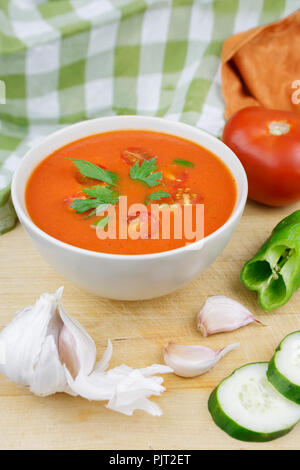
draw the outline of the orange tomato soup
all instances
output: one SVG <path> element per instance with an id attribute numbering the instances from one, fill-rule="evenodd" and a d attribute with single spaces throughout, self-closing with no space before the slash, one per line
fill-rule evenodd
<path id="1" fill-rule="evenodd" d="M 201 146 L 178 137 L 150 131 L 136 130 L 121 130 L 90 136 L 71 143 L 59 149 L 42 161 L 34 170 L 29 179 L 26 190 L 26 203 L 28 212 L 33 222 L 46 233 L 68 244 L 92 251 L 115 254 L 148 254 L 172 250 L 183 246 L 189 241 L 184 236 L 180 239 L 175 239 L 173 235 L 168 239 L 154 239 L 150 238 L 126 239 L 99 239 L 94 226 L 102 218 L 93 213 L 91 209 L 78 213 L 74 205 L 75 199 L 82 199 L 86 202 L 90 196 L 81 191 L 96 187 L 107 188 L 115 194 L 126 196 L 128 205 L 147 202 L 146 209 L 150 212 L 152 204 L 162 204 L 166 207 L 183 206 L 187 204 L 204 204 L 204 236 L 214 232 L 226 222 L 232 213 L 236 200 L 236 185 L 233 177 L 228 169 L 218 157 Z M 72 159 L 84 160 L 92 163 L 106 172 L 111 172 L 117 177 L 113 185 L 82 174 Z M 145 180 L 133 179 L 130 174 L 132 166 L 141 167 L 145 160 L 155 162 L 156 170 L 149 173 L 162 172 L 150 188 Z M 159 200 L 150 200 L 149 195 L 158 191 L 163 192 L 164 197 Z M 128 217 L 127 224 L 136 223 L 136 219 Z M 113 204 L 117 211 L 119 203 Z"/>

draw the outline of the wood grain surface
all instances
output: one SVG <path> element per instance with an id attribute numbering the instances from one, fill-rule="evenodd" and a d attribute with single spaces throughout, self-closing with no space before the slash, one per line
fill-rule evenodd
<path id="1" fill-rule="evenodd" d="M 231 241 L 222 254 L 207 271 L 184 288 L 170 295 L 158 299 L 139 302 L 124 302 L 107 300 L 85 292 L 63 279 L 43 260 L 19 224 L 12 232 L 0 237 L 0 329 L 11 320 L 14 311 L 34 303 L 42 292 L 53 292 L 61 285 L 65 286 L 63 299 L 66 309 L 80 321 L 95 340 L 100 358 L 109 337 L 112 341 L 114 348 L 112 367 L 124 363 L 134 367 L 142 367 L 163 361 L 162 348 L 169 341 L 185 344 L 202 344 L 216 349 L 240 340 L 240 348 L 230 353 L 210 372 L 197 378 L 183 379 L 171 374 L 165 376 L 166 392 L 160 397 L 153 399 L 162 407 L 163 415 L 157 419 L 139 411 L 130 418 L 106 409 L 102 402 L 91 402 L 63 394 L 59 394 L 45 398 L 39 398 L 0 377 L 0 449 L 219 449 L 300 449 L 300 425 L 287 435 L 273 442 L 260 444 L 240 442 L 229 437 L 214 424 L 207 410 L 208 395 L 221 379 L 246 362 L 269 360 L 276 346 L 284 335 L 300 327 L 300 290 L 295 294 L 288 304 L 274 312 L 266 314 L 259 308 L 255 294 L 244 288 L 239 279 L 240 270 L 244 262 L 251 257 L 279 220 L 300 206 L 281 209 L 270 209 L 248 201 L 244 215 Z M 196 330 L 194 318 L 207 297 L 213 295 L 226 295 L 240 301 L 264 322 L 267 326 L 252 324 L 234 332 L 203 338 Z"/>

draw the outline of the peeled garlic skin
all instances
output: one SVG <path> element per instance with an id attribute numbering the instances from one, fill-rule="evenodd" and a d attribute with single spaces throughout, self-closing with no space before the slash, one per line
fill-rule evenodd
<path id="1" fill-rule="evenodd" d="M 217 333 L 235 330 L 248 324 L 254 321 L 259 322 L 252 314 L 251 312 L 238 302 L 225 296 L 212 296 L 207 299 L 197 316 L 197 327 L 203 336 L 209 336 Z"/>
<path id="2" fill-rule="evenodd" d="M 181 345 L 172 343 L 168 343 L 164 350 L 164 359 L 166 364 L 171 368 L 172 368 L 175 374 L 182 377 L 193 377 L 201 375 L 208 371 L 213 367 L 214 367 L 219 360 L 230 351 L 239 346 L 239 343 L 235 343 L 228 346 L 215 352 L 211 349 L 200 345 Z"/>
<path id="3" fill-rule="evenodd" d="M 74 381 L 67 371 L 69 385 L 77 394 L 89 400 L 109 400 L 106 407 L 112 410 L 131 416 L 135 410 L 139 409 L 146 411 L 154 416 L 159 416 L 162 414 L 159 407 L 148 399 L 151 395 L 158 396 L 166 389 L 162 386 L 163 378 L 159 377 L 153 377 L 152 374 L 159 373 L 169 373 L 173 370 L 163 365 L 155 365 L 142 369 L 133 369 L 124 364 L 105 372 L 101 372 L 100 368 L 96 368 L 89 376 L 78 375 Z"/>

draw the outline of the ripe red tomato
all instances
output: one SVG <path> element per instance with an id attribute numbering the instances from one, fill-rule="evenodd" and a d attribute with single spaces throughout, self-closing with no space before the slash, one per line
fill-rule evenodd
<path id="1" fill-rule="evenodd" d="M 131 166 L 135 164 L 136 162 L 140 164 L 143 160 L 148 160 L 154 157 L 150 152 L 141 148 L 136 147 L 132 147 L 122 151 L 121 156 L 122 160 L 127 164 Z"/>
<path id="2" fill-rule="evenodd" d="M 226 123 L 223 133 L 223 142 L 231 148 L 238 157 L 243 165 L 247 174 L 249 186 L 249 197 L 261 203 L 272 206 L 285 206 L 300 200 L 300 115 L 291 112 L 267 109 L 262 107 L 248 107 L 237 112 Z"/>

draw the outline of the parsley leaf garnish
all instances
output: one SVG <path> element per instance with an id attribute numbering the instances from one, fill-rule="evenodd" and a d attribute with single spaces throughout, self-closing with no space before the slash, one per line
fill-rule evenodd
<path id="1" fill-rule="evenodd" d="M 81 191 L 83 193 L 87 195 L 91 198 L 94 198 L 100 200 L 102 204 L 115 204 L 117 203 L 119 198 L 118 193 L 110 188 L 103 186 L 98 185 L 91 188 L 86 188 Z"/>
<path id="2" fill-rule="evenodd" d="M 181 159 L 175 159 L 173 160 L 175 164 L 188 167 L 193 167 L 195 166 L 193 162 L 187 160 Z"/>
<path id="3" fill-rule="evenodd" d="M 140 166 L 137 161 L 130 169 L 130 176 L 133 180 L 137 180 L 145 183 L 148 187 L 152 187 L 158 184 L 162 177 L 162 172 L 156 172 L 157 168 L 156 163 L 156 156 L 148 160 L 143 160 Z"/>
<path id="4" fill-rule="evenodd" d="M 104 229 L 108 224 L 109 220 L 109 216 L 105 216 L 107 217 L 103 217 L 102 219 L 98 220 L 91 225 L 98 227 L 96 228 L 99 228 Z"/>
<path id="5" fill-rule="evenodd" d="M 117 203 L 119 198 L 117 192 L 109 188 L 100 186 L 93 186 L 95 187 L 83 189 L 85 190 L 80 191 L 88 196 L 88 197 L 76 199 L 73 202 L 70 207 L 74 209 L 78 213 L 83 213 L 90 210 L 94 209 L 89 216 L 94 215 L 99 207 L 102 211 L 107 209 L 108 205 Z"/>
<path id="6" fill-rule="evenodd" d="M 77 159 L 70 158 L 82 175 L 90 178 L 99 180 L 111 185 L 115 183 L 117 179 L 117 175 L 109 170 L 105 170 L 98 166 L 88 161 Z"/>
<path id="7" fill-rule="evenodd" d="M 85 198 L 83 199 L 78 199 L 74 200 L 72 204 L 69 206 L 72 208 L 77 212 L 75 213 L 83 213 L 89 210 L 96 208 L 97 206 L 101 204 L 95 201 L 96 200 L 90 199 Z"/>
<path id="8" fill-rule="evenodd" d="M 163 198 L 171 197 L 169 196 L 171 195 L 167 192 L 169 191 L 156 191 L 147 196 L 145 203 L 147 205 L 153 200 L 160 200 Z"/>

